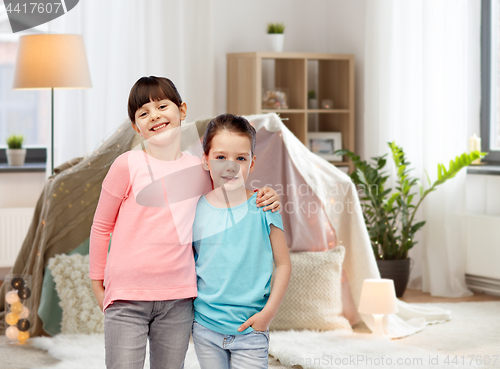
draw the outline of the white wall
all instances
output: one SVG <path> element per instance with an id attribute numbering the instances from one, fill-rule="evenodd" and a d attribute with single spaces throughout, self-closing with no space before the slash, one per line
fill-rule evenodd
<path id="1" fill-rule="evenodd" d="M 256 0 L 252 1 L 214 0 L 212 15 L 215 63 L 215 114 L 220 114 L 226 112 L 226 54 L 236 52 L 261 51 L 267 51 L 266 36 L 266 25 L 270 22 L 281 22 L 286 24 L 284 51 L 293 52 L 342 53 L 354 54 L 356 59 L 356 101 L 357 149 L 361 150 L 361 141 L 363 125 L 362 109 L 363 103 L 363 71 L 365 27 L 364 28 L 365 12 L 367 0 L 316 0 L 312 1 L 296 0 Z"/>
<path id="2" fill-rule="evenodd" d="M 367 2 L 368 0 L 332 0 L 327 2 L 327 8 L 325 13 L 329 16 L 327 44 L 327 48 L 326 52 L 333 53 L 355 54 L 355 92 L 356 114 L 355 118 L 356 124 L 356 151 L 363 156 L 363 141 L 364 115 L 363 111 L 364 99 L 364 60 L 365 38 L 365 17 Z"/>
<path id="3" fill-rule="evenodd" d="M 0 208 L 27 207 L 35 207 L 38 199 L 43 189 L 45 181 L 45 172 L 35 172 L 33 173 L 0 173 Z"/>
<path id="4" fill-rule="evenodd" d="M 275 0 L 271 1 L 259 0 L 245 2 L 230 0 L 215 0 L 213 4 L 214 52 L 216 69 L 215 74 L 216 114 L 224 113 L 226 109 L 226 53 L 257 51 L 268 51 L 266 41 L 266 25 L 270 22 L 280 22 L 286 24 L 284 52 L 327 52 L 327 40 L 329 24 L 329 18 L 326 13 L 328 0 L 319 0 L 312 2 L 297 0 Z"/>

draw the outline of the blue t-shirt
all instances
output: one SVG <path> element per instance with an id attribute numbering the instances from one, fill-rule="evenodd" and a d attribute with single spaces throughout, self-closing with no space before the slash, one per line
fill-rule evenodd
<path id="1" fill-rule="evenodd" d="M 269 236 L 272 224 L 283 231 L 282 218 L 278 212 L 264 211 L 256 206 L 256 193 L 245 202 L 232 208 L 219 208 L 212 206 L 203 195 L 198 202 L 193 228 L 193 242 L 195 250 L 198 295 L 194 302 L 195 320 L 200 324 L 218 333 L 232 335 L 248 333 L 254 330 L 250 327 L 241 333 L 237 331 L 240 325 L 253 315 L 261 311 L 267 302 L 270 292 L 271 279 L 273 271 L 273 254 Z"/>

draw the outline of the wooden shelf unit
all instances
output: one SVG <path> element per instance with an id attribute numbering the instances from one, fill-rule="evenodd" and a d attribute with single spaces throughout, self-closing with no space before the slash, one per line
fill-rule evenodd
<path id="1" fill-rule="evenodd" d="M 351 151 L 355 152 L 355 127 L 354 114 L 355 110 L 354 71 L 354 55 L 348 54 L 251 52 L 247 53 L 233 53 L 227 54 L 227 112 L 240 115 L 246 115 L 275 112 L 288 119 L 283 122 L 299 139 L 307 147 L 307 136 L 310 114 L 316 114 L 315 120 L 319 132 L 342 132 L 342 147 Z M 263 88 L 269 89 L 276 88 L 284 88 L 287 92 L 288 109 L 273 110 L 269 109 L 262 109 L 262 100 Z M 308 109 L 307 95 L 309 82 L 314 82 L 318 104 L 324 99 L 332 99 L 334 109 Z M 271 61 L 274 70 L 273 77 L 274 86 L 264 86 L 265 62 L 268 67 Z M 308 81 L 310 71 L 311 61 L 317 72 L 317 81 Z M 338 166 L 349 166 L 353 171 L 353 165 L 344 157 L 342 162 L 330 162 Z"/>

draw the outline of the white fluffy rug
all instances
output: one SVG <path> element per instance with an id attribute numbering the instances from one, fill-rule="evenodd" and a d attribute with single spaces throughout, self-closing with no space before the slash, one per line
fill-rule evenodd
<path id="1" fill-rule="evenodd" d="M 104 338 L 104 334 L 95 334 L 93 335 L 58 335 L 52 338 L 46 337 L 34 338 L 32 344 L 33 346 L 47 351 L 51 356 L 62 361 L 51 368 L 64 369 L 105 369 L 105 361 Z M 185 369 L 200 369 L 192 343 L 190 343 L 185 363 Z M 149 368 L 149 348 L 148 346 L 145 363 L 145 368 Z M 45 368 L 33 368 L 36 369 L 44 369 Z"/>
<path id="2" fill-rule="evenodd" d="M 286 366 L 301 365 L 304 369 L 323 368 L 382 368 L 386 367 L 411 368 L 470 368 L 475 366 L 466 365 L 456 366 L 445 363 L 446 356 L 438 354 L 434 351 L 410 346 L 404 347 L 397 342 L 367 334 L 352 333 L 338 330 L 329 332 L 296 331 L 276 332 L 271 335 L 272 342 L 270 349 L 271 354 Z M 103 335 L 60 335 L 53 338 L 40 338 L 34 339 L 33 346 L 45 350 L 55 358 L 62 361 L 52 368 L 62 369 L 105 369 L 104 354 L 104 342 Z M 200 369 L 192 344 L 189 348 L 185 363 L 185 369 Z M 145 368 L 149 368 L 149 358 L 147 354 Z"/>
<path id="3" fill-rule="evenodd" d="M 478 302 L 476 303 L 459 303 L 431 304 L 452 311 L 452 321 L 427 327 L 420 333 L 398 340 L 391 340 L 373 336 L 366 333 L 340 331 L 322 332 L 301 331 L 271 332 L 270 353 L 283 364 L 289 366 L 298 365 L 304 369 L 353 368 L 500 368 L 500 302 Z M 46 350 L 54 357 L 62 361 L 51 368 L 66 369 L 104 369 L 104 343 L 102 335 L 86 336 L 81 335 L 69 336 L 60 335 L 53 338 L 37 338 L 32 340 L 32 346 Z M 191 345 L 186 360 L 185 369 L 199 368 L 193 348 Z"/>
<path id="4" fill-rule="evenodd" d="M 330 368 L 395 368 L 472 368 L 468 365 L 456 366 L 444 363 L 446 356 L 439 355 L 437 351 L 403 345 L 398 342 L 367 334 L 353 333 L 338 330 L 327 332 L 293 332 L 293 331 L 277 333 L 272 336 L 273 342 L 270 353 L 282 363 L 287 366 L 300 365 L 303 369 Z"/>
<path id="5" fill-rule="evenodd" d="M 439 307 L 452 312 L 451 321 L 445 323 L 428 326 L 420 333 L 397 340 L 388 340 L 365 333 L 337 331 L 325 332 L 273 332 L 270 353 L 284 365 L 301 365 L 304 369 L 351 368 L 493 368 L 500 368 L 500 302 L 468 302 L 466 303 L 453 303 L 429 304 L 429 306 Z"/>

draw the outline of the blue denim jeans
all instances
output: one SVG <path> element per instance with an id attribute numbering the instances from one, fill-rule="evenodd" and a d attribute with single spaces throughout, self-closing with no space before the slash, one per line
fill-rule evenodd
<path id="1" fill-rule="evenodd" d="M 203 326 L 195 321 L 193 324 L 192 335 L 196 353 L 201 369 L 255 369 L 268 368 L 268 358 L 269 336 L 268 332 L 253 331 L 247 334 L 235 335 L 224 335 L 211 330 Z"/>
<path id="2" fill-rule="evenodd" d="M 193 299 L 187 299 L 160 301 L 115 301 L 105 309 L 105 336 L 106 368 L 111 369 L 143 369 L 145 359 L 147 341 L 149 337 L 150 353 L 150 369 L 180 369 L 184 367 L 184 361 L 189 342 L 193 319 Z"/>

